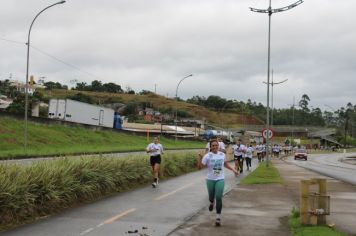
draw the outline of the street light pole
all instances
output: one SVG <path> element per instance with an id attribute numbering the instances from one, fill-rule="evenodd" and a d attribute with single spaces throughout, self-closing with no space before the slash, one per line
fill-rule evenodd
<path id="1" fill-rule="evenodd" d="M 24 137 L 24 147 L 25 153 L 27 153 L 28 125 L 28 88 L 29 84 L 28 80 L 29 74 L 29 58 L 30 42 L 30 38 L 32 27 L 35 21 L 40 14 L 46 10 L 56 5 L 65 3 L 65 1 L 62 1 L 58 2 L 48 6 L 42 10 L 38 13 L 37 14 L 32 21 L 28 32 L 28 36 L 26 46 L 27 44 L 27 59 L 26 66 L 25 93 L 25 115 L 24 120 L 25 124 Z"/>
<path id="2" fill-rule="evenodd" d="M 179 86 L 183 81 L 184 80 L 189 77 L 193 76 L 193 74 L 189 74 L 191 75 L 186 76 L 181 79 L 177 85 L 176 89 L 175 100 L 175 141 L 177 141 L 177 108 L 178 94 L 178 90 Z"/>
<path id="3" fill-rule="evenodd" d="M 299 0 L 296 2 L 292 4 L 285 7 L 280 8 L 272 9 L 271 4 L 271 0 L 269 0 L 269 5 L 268 9 L 258 9 L 250 7 L 250 10 L 254 12 L 263 13 L 268 13 L 269 18 L 268 29 L 268 55 L 267 76 L 267 107 L 266 124 L 266 128 L 268 131 L 270 127 L 269 116 L 269 96 L 270 66 L 270 46 L 271 18 L 271 14 L 285 11 L 295 7 L 303 2 L 303 0 Z M 270 160 L 269 155 L 269 133 L 267 130 L 266 143 L 266 149 L 267 161 L 266 165 L 268 168 Z"/>
<path id="4" fill-rule="evenodd" d="M 292 106 L 292 126 L 291 139 L 292 139 L 291 143 L 295 142 L 294 141 L 294 118 L 295 102 L 295 98 L 293 95 L 293 104 L 286 104 Z"/>
<path id="5" fill-rule="evenodd" d="M 274 95 L 273 90 L 274 92 L 273 86 L 276 85 L 281 84 L 287 81 L 289 79 L 286 79 L 282 81 L 278 82 L 274 82 L 273 79 L 273 69 L 272 71 L 272 82 L 270 84 L 272 88 L 271 101 L 272 99 L 271 104 L 271 121 L 270 123 L 272 127 L 273 125 L 273 113 L 274 107 L 273 103 Z M 266 84 L 268 83 L 266 82 L 262 82 Z"/>

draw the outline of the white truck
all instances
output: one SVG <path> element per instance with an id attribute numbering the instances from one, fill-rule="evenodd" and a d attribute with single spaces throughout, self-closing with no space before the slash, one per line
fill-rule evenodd
<path id="1" fill-rule="evenodd" d="M 113 128 L 114 120 L 114 110 L 112 109 L 90 104 L 68 99 L 50 99 L 49 106 L 49 111 L 48 116 L 49 118 L 63 120 L 71 122 L 92 125 L 101 126 L 106 127 Z"/>

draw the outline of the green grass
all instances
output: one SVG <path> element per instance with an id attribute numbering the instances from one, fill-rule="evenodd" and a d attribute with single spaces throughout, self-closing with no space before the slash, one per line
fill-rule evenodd
<path id="1" fill-rule="evenodd" d="M 279 174 L 278 170 L 270 163 L 269 167 L 266 166 L 266 162 L 262 162 L 253 172 L 243 179 L 240 183 L 241 185 L 260 184 L 261 184 L 282 183 L 283 181 Z"/>
<path id="2" fill-rule="evenodd" d="M 149 165 L 149 157 L 146 155 L 136 155 L 123 158 L 87 157 L 65 157 L 52 160 L 37 161 L 30 165 L 15 164 L 11 165 L 0 164 L 0 231 L 27 222 L 35 220 L 36 218 L 52 214 L 81 203 L 95 200 L 114 193 L 124 191 L 148 184 L 152 181 L 151 168 Z M 161 179 L 169 178 L 193 171 L 197 170 L 197 163 L 196 152 L 175 152 L 162 155 L 161 172 Z"/>
<path id="3" fill-rule="evenodd" d="M 300 217 L 299 212 L 297 209 L 293 208 L 292 213 L 290 216 L 289 221 L 289 225 L 291 229 L 292 233 L 292 236 L 347 236 L 347 234 L 334 230 L 326 226 L 304 226 L 300 224 Z"/>
<path id="4" fill-rule="evenodd" d="M 2 116 L 0 119 L 0 159 L 8 159 L 37 156 L 49 156 L 54 155 L 56 156 L 74 154 L 103 153 L 114 152 L 143 151 L 148 144 L 146 136 L 135 135 L 111 131 L 96 131 L 77 126 L 49 125 L 31 122 L 28 122 L 28 147 L 27 154 L 25 154 L 23 145 L 24 141 L 24 129 L 23 120 L 19 120 L 12 118 Z M 203 142 L 193 141 L 176 141 L 161 136 L 160 140 L 165 149 L 200 148 L 204 147 Z M 151 136 L 149 142 L 153 141 Z"/>

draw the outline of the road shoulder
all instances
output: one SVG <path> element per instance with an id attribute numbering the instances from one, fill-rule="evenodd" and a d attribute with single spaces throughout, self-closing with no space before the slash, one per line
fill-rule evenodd
<path id="1" fill-rule="evenodd" d="M 331 215 L 327 217 L 327 223 L 336 223 L 336 228 L 341 231 L 352 235 L 356 235 L 356 226 L 354 223 L 356 208 L 356 186 L 331 178 L 324 176 L 306 169 L 284 161 L 274 159 L 272 162 L 279 172 L 284 181 L 284 184 L 270 184 L 262 185 L 236 186 L 223 198 L 222 227 L 214 227 L 215 213 L 209 212 L 207 208 L 200 210 L 197 214 L 182 225 L 176 230 L 170 234 L 175 236 L 192 235 L 235 235 L 239 236 L 254 235 L 254 236 L 271 235 L 281 236 L 290 235 L 290 230 L 288 224 L 288 218 L 294 206 L 299 207 L 300 180 L 304 179 L 319 178 L 325 178 L 327 181 L 328 192 L 331 197 Z"/>

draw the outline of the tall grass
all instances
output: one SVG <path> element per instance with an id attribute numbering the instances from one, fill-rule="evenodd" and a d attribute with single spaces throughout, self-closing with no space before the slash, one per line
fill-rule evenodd
<path id="1" fill-rule="evenodd" d="M 301 225 L 300 222 L 300 214 L 299 209 L 293 207 L 291 214 L 289 217 L 289 221 L 288 222 L 291 229 L 292 236 L 344 236 L 348 235 L 344 233 L 327 227 L 328 226 L 322 225 L 317 226 Z"/>
<path id="2" fill-rule="evenodd" d="M 131 156 L 123 158 L 108 158 L 100 157 L 62 158 L 54 160 L 39 161 L 29 166 L 21 165 L 0 165 L 0 229 L 6 227 L 53 213 L 80 203 L 94 200 L 115 192 L 120 192 L 146 184 L 152 181 L 151 169 L 149 165 L 148 156 Z M 184 153 L 173 153 L 168 156 L 163 155 L 162 162 L 162 178 L 173 177 L 196 169 L 197 160 L 195 152 L 188 152 Z"/>

